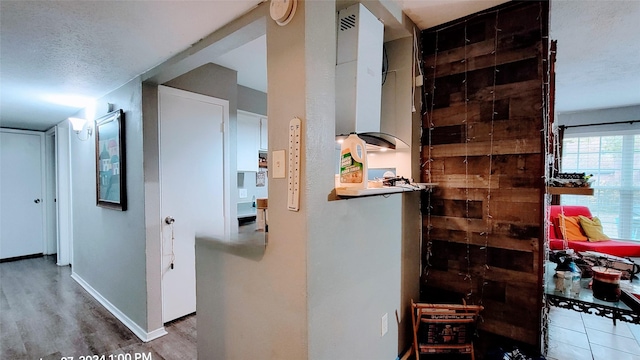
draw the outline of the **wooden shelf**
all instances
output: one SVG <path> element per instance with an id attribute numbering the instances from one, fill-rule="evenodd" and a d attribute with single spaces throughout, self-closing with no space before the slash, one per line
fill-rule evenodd
<path id="1" fill-rule="evenodd" d="M 547 194 L 554 195 L 594 195 L 594 189 L 589 187 L 547 187 L 546 190 Z"/>
<path id="2" fill-rule="evenodd" d="M 432 189 L 438 183 L 418 183 L 414 185 L 398 186 L 384 186 L 380 188 L 376 188 L 358 189 L 342 187 L 336 187 L 335 191 L 337 195 L 344 198 L 373 196 L 376 195 L 386 195 L 396 193 L 419 191 Z"/>

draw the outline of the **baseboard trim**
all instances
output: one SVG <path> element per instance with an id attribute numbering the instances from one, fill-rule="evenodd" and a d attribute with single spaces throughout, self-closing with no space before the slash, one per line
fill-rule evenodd
<path id="1" fill-rule="evenodd" d="M 35 254 L 26 255 L 20 256 L 12 257 L 0 259 L 0 263 L 17 261 L 35 258 L 43 257 L 46 256 L 42 253 L 37 253 Z"/>
<path id="2" fill-rule="evenodd" d="M 138 338 L 144 342 L 148 342 L 167 334 L 166 330 L 162 327 L 150 332 L 147 332 L 117 308 L 76 273 L 72 271 L 71 278 L 73 279 L 122 323 L 134 333 Z"/>
<path id="3" fill-rule="evenodd" d="M 164 327 L 162 327 L 147 333 L 147 340 L 144 342 L 148 342 L 161 337 L 167 334 L 167 332 Z"/>

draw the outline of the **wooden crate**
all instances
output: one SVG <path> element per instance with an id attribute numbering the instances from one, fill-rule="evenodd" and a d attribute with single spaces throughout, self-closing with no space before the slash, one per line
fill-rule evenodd
<path id="1" fill-rule="evenodd" d="M 472 339 L 475 332 L 477 317 L 484 307 L 475 305 L 439 304 L 417 303 L 412 301 L 412 320 L 414 340 L 414 352 L 418 360 L 421 354 L 433 354 L 452 353 L 469 354 L 473 360 L 475 356 Z"/>

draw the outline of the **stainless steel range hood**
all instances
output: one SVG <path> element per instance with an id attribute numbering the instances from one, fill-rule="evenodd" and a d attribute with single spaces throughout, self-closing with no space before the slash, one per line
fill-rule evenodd
<path id="1" fill-rule="evenodd" d="M 354 132 L 369 144 L 379 147 L 395 149 L 399 143 L 407 145 L 393 134 L 382 133 L 381 122 L 382 73 L 384 26 L 363 4 L 359 3 L 338 11 L 336 83 L 336 133 L 338 139 Z"/>

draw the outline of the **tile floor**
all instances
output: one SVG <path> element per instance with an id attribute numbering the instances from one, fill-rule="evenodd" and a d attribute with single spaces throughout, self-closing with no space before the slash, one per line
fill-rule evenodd
<path id="1" fill-rule="evenodd" d="M 547 360 L 640 360 L 640 325 L 617 321 L 617 325 L 613 326 L 613 321 L 606 318 L 570 310 L 551 307 L 549 317 L 550 321 L 549 332 L 549 350 L 547 356 Z"/>

